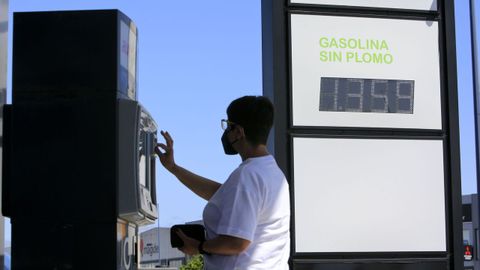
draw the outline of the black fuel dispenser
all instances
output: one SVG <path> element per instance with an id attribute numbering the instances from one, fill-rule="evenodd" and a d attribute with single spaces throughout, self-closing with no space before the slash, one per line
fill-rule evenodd
<path id="1" fill-rule="evenodd" d="M 12 269 L 136 269 L 138 265 L 138 251 L 137 234 L 139 226 L 153 223 L 158 216 L 155 192 L 155 152 L 157 127 L 153 117 L 137 102 L 137 29 L 129 18 L 117 10 L 28 12 L 14 14 L 12 104 L 5 106 L 3 162 L 2 213 L 12 220 Z"/>

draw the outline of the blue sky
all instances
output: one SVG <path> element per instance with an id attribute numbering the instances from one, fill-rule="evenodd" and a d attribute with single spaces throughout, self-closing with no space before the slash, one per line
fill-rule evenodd
<path id="1" fill-rule="evenodd" d="M 168 130 L 174 138 L 177 163 L 197 173 L 223 183 L 230 173 L 241 161 L 238 156 L 231 157 L 224 155 L 220 140 L 222 133 L 219 120 L 226 117 L 225 110 L 231 100 L 244 95 L 262 95 L 261 31 L 260 0 L 227 1 L 223 0 L 199 1 L 192 0 L 176 1 L 144 0 L 140 1 L 122 0 L 88 0 L 76 1 L 54 0 L 10 0 L 10 12 L 25 11 L 90 9 L 120 9 L 135 22 L 139 30 L 139 100 L 150 112 L 156 120 L 160 129 Z M 461 130 L 462 172 L 462 190 L 464 194 L 476 193 L 476 179 L 471 60 L 468 13 L 468 0 L 456 0 L 459 101 Z M 157 183 L 157 196 L 159 200 L 160 226 L 170 226 L 174 224 L 200 219 L 205 202 L 189 191 L 158 164 Z M 10 42 L 13 28 L 10 23 Z M 8 50 L 11 57 L 11 43 Z M 11 90 L 9 82 L 9 97 Z"/>
<path id="2" fill-rule="evenodd" d="M 241 161 L 239 156 L 225 156 L 220 139 L 223 131 L 219 121 L 226 116 L 226 108 L 233 99 L 246 95 L 262 95 L 260 0 L 231 1 L 218 0 L 206 1 L 169 1 L 147 0 L 138 1 L 124 0 L 69 1 L 61 0 L 10 0 L 10 12 L 27 11 L 81 9 L 119 9 L 131 18 L 137 25 L 139 32 L 139 100 L 154 117 L 160 129 L 168 130 L 175 140 L 175 155 L 177 163 L 199 174 L 223 183 L 230 173 Z M 200 219 L 205 202 L 189 191 L 158 164 L 157 168 L 157 196 L 159 200 L 160 226 L 166 226 Z"/>
<path id="3" fill-rule="evenodd" d="M 457 41 L 457 62 L 459 101 L 461 155 L 462 193 L 467 194 L 477 193 L 476 172 L 475 141 L 474 110 L 473 92 L 472 71 L 472 62 L 469 11 L 469 0 L 455 0 L 456 37 Z M 480 18 L 480 5 L 477 4 L 476 11 L 477 16 Z M 477 34 L 480 38 L 480 31 L 479 30 Z M 480 25 L 476 28 L 480 30 Z"/>

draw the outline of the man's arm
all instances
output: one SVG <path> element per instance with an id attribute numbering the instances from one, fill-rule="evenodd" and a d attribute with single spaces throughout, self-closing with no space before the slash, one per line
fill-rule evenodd
<path id="1" fill-rule="evenodd" d="M 215 193 L 219 189 L 221 185 L 217 182 L 214 181 L 195 174 L 189 171 L 184 168 L 177 165 L 174 165 L 169 171 L 179 179 L 182 184 L 183 184 L 196 194 L 202 198 L 208 201 Z"/>
<path id="2" fill-rule="evenodd" d="M 203 250 L 209 253 L 219 255 L 237 255 L 241 253 L 247 249 L 251 242 L 244 239 L 226 235 L 220 235 L 213 239 L 204 242 L 203 246 Z M 180 250 L 186 254 L 191 255 L 195 255 L 199 253 L 199 248 L 200 242 L 193 238 L 188 237 L 182 230 L 175 231 L 183 241 L 184 245 Z"/>
<path id="3" fill-rule="evenodd" d="M 199 196 L 208 201 L 214 195 L 216 191 L 220 188 L 221 184 L 209 179 L 202 177 L 191 172 L 175 164 L 174 157 L 173 144 L 173 140 L 168 132 L 161 131 L 161 135 L 165 138 L 166 144 L 159 143 L 155 149 L 156 154 L 158 155 L 162 164 L 165 168 L 179 179 L 181 183 L 182 183 L 192 191 Z M 160 150 L 159 147 L 165 151 L 163 154 Z"/>
<path id="4" fill-rule="evenodd" d="M 247 249 L 251 242 L 244 239 L 231 236 L 224 235 L 220 235 L 213 239 L 204 242 L 203 246 L 203 250 L 209 253 L 221 255 L 237 255 L 241 253 Z"/>

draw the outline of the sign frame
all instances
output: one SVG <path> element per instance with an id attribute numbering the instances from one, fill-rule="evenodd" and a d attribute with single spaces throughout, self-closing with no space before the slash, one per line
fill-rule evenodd
<path id="1" fill-rule="evenodd" d="M 293 148 L 292 137 L 304 136 L 310 138 L 318 137 L 369 138 L 387 137 L 392 138 L 435 138 L 444 140 L 444 150 L 446 209 L 447 252 L 429 252 L 407 253 L 390 252 L 356 253 L 296 253 L 294 237 L 295 230 L 295 209 L 292 205 L 291 247 L 292 245 L 290 268 L 296 270 L 367 270 L 371 269 L 384 270 L 447 270 L 463 270 L 463 245 L 462 240 L 460 168 L 458 103 L 454 9 L 454 0 L 438 0 L 437 11 L 402 10 L 396 9 L 291 4 L 289 0 L 280 1 L 274 0 L 262 0 L 263 95 L 272 100 L 276 109 L 276 116 L 271 134 L 267 145 L 269 150 L 275 157 L 279 165 L 289 180 L 291 192 L 295 190 L 292 158 Z M 386 128 L 348 127 L 330 127 L 293 126 L 292 116 L 290 20 L 290 14 L 308 14 L 334 16 L 343 16 L 416 20 L 438 20 L 439 28 L 441 105 L 442 111 L 442 130 L 433 130 Z"/>
<path id="2" fill-rule="evenodd" d="M 292 223 L 291 240 L 292 241 L 291 250 L 295 257 L 301 260 L 320 259 L 318 260 L 339 259 L 346 259 L 354 261 L 357 259 L 366 260 L 377 258 L 387 258 L 392 256 L 399 260 L 404 258 L 427 257 L 444 257 L 448 256 L 448 247 L 449 243 L 448 234 L 449 221 L 448 204 L 448 188 L 447 181 L 450 170 L 448 160 L 445 155 L 448 151 L 448 141 L 436 136 L 420 136 L 398 135 L 394 136 L 380 135 L 367 136 L 361 135 L 318 134 L 308 134 L 299 132 L 290 134 L 289 138 L 290 146 L 290 150 L 292 154 L 290 161 L 290 174 L 288 175 L 290 186 L 291 207 L 293 210 L 291 214 Z M 444 154 L 443 159 L 444 192 L 445 208 L 445 227 L 446 233 L 445 237 L 446 243 L 446 251 L 409 251 L 375 252 L 297 252 L 296 243 L 296 212 L 295 199 L 296 195 L 295 190 L 295 169 L 294 164 L 295 160 L 294 153 L 294 140 L 299 138 L 316 139 L 357 139 L 362 140 L 366 139 L 393 140 L 441 141 Z"/>

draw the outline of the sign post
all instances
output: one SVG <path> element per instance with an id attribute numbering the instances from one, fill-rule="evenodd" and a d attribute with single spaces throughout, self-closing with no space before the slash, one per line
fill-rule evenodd
<path id="1" fill-rule="evenodd" d="M 8 0 L 0 0 L 0 135 L 3 139 L 3 106 L 6 102 L 7 75 L 7 63 L 8 59 L 7 54 L 7 49 L 8 41 L 7 43 L 8 33 Z M 0 265 L 1 263 L 0 269 L 3 269 L 4 261 L 5 238 L 4 227 L 5 218 L 0 214 Z M 0 150 L 0 163 L 1 165 L 1 153 L 4 152 Z M 0 174 L 1 176 L 1 166 L 0 164 Z M 1 207 L 1 199 L 0 201 L 0 209 Z"/>
<path id="2" fill-rule="evenodd" d="M 461 203 L 455 46 L 453 12 L 453 1 L 418 0 L 402 1 L 345 0 L 341 1 L 321 0 L 293 0 L 287 1 L 263 0 L 262 5 L 264 94 L 273 100 L 276 110 L 276 118 L 269 148 L 290 180 L 292 204 L 291 251 L 291 269 L 361 269 L 462 269 Z"/>

